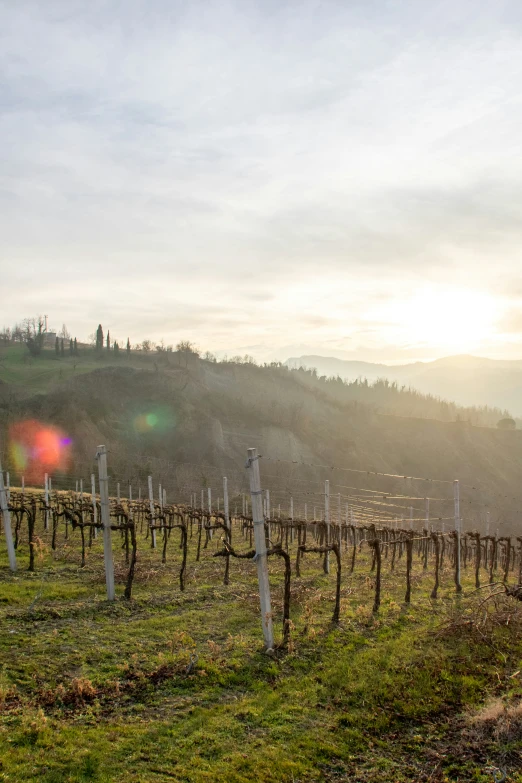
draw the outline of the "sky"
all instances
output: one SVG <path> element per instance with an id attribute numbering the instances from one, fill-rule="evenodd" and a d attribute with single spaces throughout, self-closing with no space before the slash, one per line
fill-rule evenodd
<path id="1" fill-rule="evenodd" d="M 312 354 L 397 363 L 461 353 L 522 359 L 522 7 L 521 2 L 360 0 L 227 2 L 160 0 L 0 0 L 0 327 L 42 312 L 58 330 L 63 323 L 82 341 L 101 323 L 119 341 L 148 339 L 173 344 L 187 339 L 220 356 L 247 353 L 262 361 Z"/>

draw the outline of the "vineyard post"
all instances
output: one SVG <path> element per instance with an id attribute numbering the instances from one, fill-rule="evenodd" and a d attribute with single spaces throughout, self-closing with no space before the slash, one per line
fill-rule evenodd
<path id="1" fill-rule="evenodd" d="M 153 491 L 152 476 L 148 476 L 149 505 L 150 506 L 151 522 L 151 547 L 155 549 L 156 547 L 156 531 L 157 530 L 153 529 L 155 512 L 154 505 Z"/>
<path id="2" fill-rule="evenodd" d="M 426 529 L 429 530 L 430 509 L 430 501 L 428 497 L 425 500 L 425 517 Z"/>
<path id="3" fill-rule="evenodd" d="M 52 480 L 50 476 L 49 475 L 48 482 L 48 486 L 49 494 L 51 494 L 52 488 Z"/>
<path id="4" fill-rule="evenodd" d="M 413 508 L 414 507 L 410 506 L 410 530 L 414 529 L 413 528 Z"/>
<path id="5" fill-rule="evenodd" d="M 17 568 L 16 559 L 11 526 L 10 513 L 8 508 L 7 497 L 5 490 L 2 468 L 0 463 L 0 505 L 2 513 L 9 563 L 11 571 L 16 572 Z"/>
<path id="6" fill-rule="evenodd" d="M 45 473 L 44 478 L 44 496 L 46 509 L 45 510 L 45 516 L 44 527 L 47 532 L 49 525 L 49 515 L 48 508 L 49 498 L 48 479 L 48 475 L 49 474 Z"/>
<path id="7" fill-rule="evenodd" d="M 99 445 L 97 454 L 99 477 L 101 513 L 101 520 L 103 527 L 104 558 L 107 594 L 107 600 L 115 600 L 114 570 L 111 535 L 109 498 L 107 464 L 107 453 L 105 445 Z"/>
<path id="8" fill-rule="evenodd" d="M 228 530 L 230 530 L 229 506 L 228 487 L 227 477 L 224 477 L 223 480 L 224 504 L 224 509 L 225 523 Z"/>
<path id="9" fill-rule="evenodd" d="M 93 472 L 91 475 L 91 495 L 93 511 L 93 522 L 94 526 L 93 531 L 93 538 L 97 538 L 98 531 L 96 526 L 97 522 L 97 511 L 96 496 L 95 475 Z"/>
<path id="10" fill-rule="evenodd" d="M 80 500 L 81 520 L 83 526 L 84 520 L 83 497 L 83 479 L 81 479 L 80 482 Z"/>
<path id="11" fill-rule="evenodd" d="M 6 487 L 7 501 L 9 504 L 10 500 L 10 474 L 8 470 L 6 473 Z"/>
<path id="12" fill-rule="evenodd" d="M 163 495 L 161 482 L 158 486 L 158 493 L 160 509 L 162 512 L 163 508 Z"/>
<path id="13" fill-rule="evenodd" d="M 293 542 L 294 540 L 294 531 L 293 526 L 294 516 L 294 512 L 293 497 L 291 497 L 290 500 L 290 518 L 291 522 L 290 533 L 290 541 Z"/>
<path id="14" fill-rule="evenodd" d="M 329 546 L 331 538 L 330 535 L 330 505 L 329 484 L 329 480 L 325 480 L 324 503 L 325 518 L 326 530 L 326 546 Z M 329 551 L 326 550 L 324 560 L 324 572 L 329 575 L 330 569 L 330 564 Z"/>
<path id="15" fill-rule="evenodd" d="M 490 514 L 489 510 L 486 514 L 486 536 L 489 536 L 490 524 Z"/>
<path id="16" fill-rule="evenodd" d="M 163 488 L 163 506 L 164 508 L 167 504 L 167 499 L 166 490 L 167 489 Z"/>
<path id="17" fill-rule="evenodd" d="M 117 486 L 117 503 L 119 507 L 121 501 L 120 484 L 118 481 Z"/>
<path id="18" fill-rule="evenodd" d="M 307 520 L 307 503 L 305 503 L 304 506 L 304 517 L 305 523 Z"/>
<path id="19" fill-rule="evenodd" d="M 211 487 L 207 487 L 207 492 L 209 519 L 209 528 L 211 527 L 210 514 L 211 516 L 212 510 L 212 494 Z M 209 539 L 212 539 L 213 535 L 213 533 L 212 529 L 209 529 Z"/>
<path id="20" fill-rule="evenodd" d="M 202 488 L 201 493 L 201 510 L 204 511 L 204 491 Z"/>
<path id="21" fill-rule="evenodd" d="M 21 480 L 22 496 L 22 498 L 24 498 L 25 494 L 25 478 L 22 474 Z"/>
<path id="22" fill-rule="evenodd" d="M 271 603 L 270 588 L 268 574 L 268 560 L 264 527 L 264 520 L 262 510 L 262 495 L 259 464 L 259 458 L 257 454 L 257 449 L 251 447 L 248 451 L 248 458 L 246 466 L 249 471 L 250 488 L 252 507 L 252 515 L 254 531 L 256 552 L 255 559 L 257 567 L 260 598 L 261 615 L 264 639 L 266 649 L 272 649 L 274 645 Z"/>
<path id="23" fill-rule="evenodd" d="M 459 480 L 455 479 L 454 482 L 454 497 L 455 519 L 456 547 L 456 559 L 455 574 L 456 590 L 458 594 L 462 591 L 461 580 L 461 563 L 460 540 L 461 533 L 460 508 L 460 489 Z"/>

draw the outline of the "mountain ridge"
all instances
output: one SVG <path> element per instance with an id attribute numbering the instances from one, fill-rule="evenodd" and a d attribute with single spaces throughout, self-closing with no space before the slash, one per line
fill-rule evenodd
<path id="1" fill-rule="evenodd" d="M 412 388 L 422 393 L 450 400 L 464 406 L 486 405 L 510 411 L 515 417 L 522 417 L 522 360 L 498 360 L 464 354 L 445 357 L 428 362 L 417 362 L 400 365 L 392 365 L 354 360 L 347 360 L 317 355 L 310 355 L 288 358 L 284 364 L 291 368 L 315 368 L 320 375 L 338 376 L 348 381 L 364 378 L 373 381 L 383 378 Z"/>

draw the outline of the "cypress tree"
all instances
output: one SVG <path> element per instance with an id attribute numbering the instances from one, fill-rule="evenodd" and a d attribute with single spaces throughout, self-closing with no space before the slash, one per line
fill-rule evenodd
<path id="1" fill-rule="evenodd" d="M 70 337 L 69 348 L 70 355 L 73 355 L 74 348 L 73 343 L 72 337 L 71 339 Z"/>
<path id="2" fill-rule="evenodd" d="M 59 342 L 59 338 L 57 337 L 56 336 L 55 345 L 55 350 L 56 356 L 59 356 L 60 350 Z"/>
<path id="3" fill-rule="evenodd" d="M 65 354 L 64 343 L 64 338 L 61 338 L 61 345 L 60 349 L 61 355 L 63 358 Z"/>
<path id="4" fill-rule="evenodd" d="M 131 350 L 130 340 L 129 338 L 127 339 L 127 343 L 126 350 L 128 355 L 130 354 Z"/>
<path id="5" fill-rule="evenodd" d="M 102 326 L 103 325 L 99 324 L 96 334 L 96 350 L 100 353 L 103 348 L 103 331 Z"/>
<path id="6" fill-rule="evenodd" d="M 107 332 L 106 341 L 106 347 L 109 352 L 110 350 L 110 331 Z"/>
<path id="7" fill-rule="evenodd" d="M 74 355 L 78 355 L 78 348 L 77 343 L 77 339 L 75 336 L 74 341 Z"/>

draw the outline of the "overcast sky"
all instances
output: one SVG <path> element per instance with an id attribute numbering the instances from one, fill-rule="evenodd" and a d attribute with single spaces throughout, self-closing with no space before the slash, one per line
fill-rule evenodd
<path id="1" fill-rule="evenodd" d="M 119 340 L 194 340 L 203 350 L 269 359 L 309 353 L 395 362 L 464 352 L 522 359 L 522 6 L 520 2 L 340 0 L 336 2 L 121 0 L 0 0 L 0 327 L 36 313 L 47 313 L 54 328 L 64 323 L 82 340 L 101 322 Z"/>

